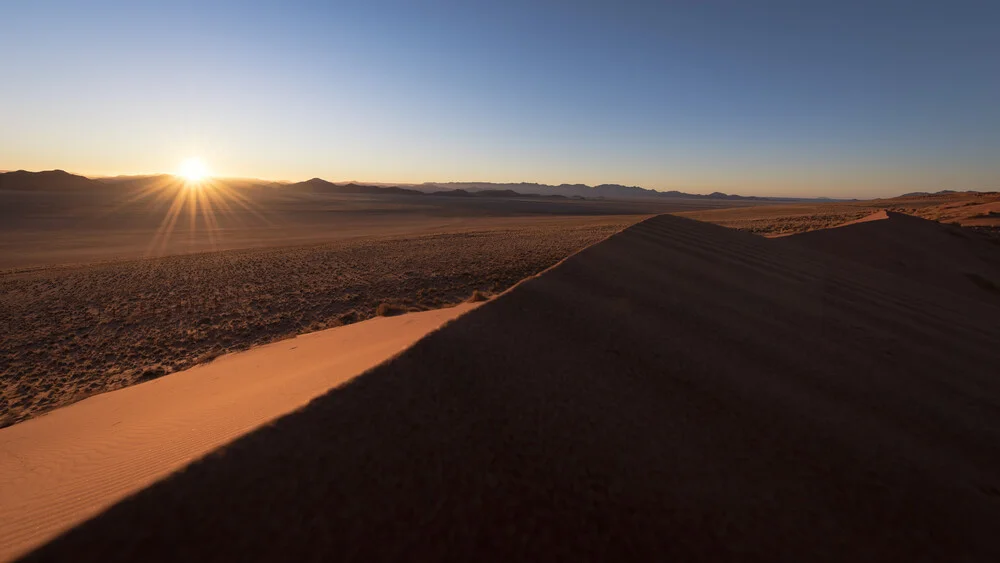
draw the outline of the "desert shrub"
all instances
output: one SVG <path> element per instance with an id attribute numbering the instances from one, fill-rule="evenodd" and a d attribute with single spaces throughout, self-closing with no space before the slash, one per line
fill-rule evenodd
<path id="1" fill-rule="evenodd" d="M 138 377 L 138 381 L 145 381 L 157 378 L 167 374 L 167 370 L 160 366 L 149 368 L 141 372 Z"/>
<path id="2" fill-rule="evenodd" d="M 212 349 L 196 357 L 193 361 L 194 364 L 199 364 L 208 363 L 214 360 L 220 356 L 224 353 L 221 349 Z"/>
<path id="3" fill-rule="evenodd" d="M 385 316 L 385 317 L 403 314 L 407 312 L 406 308 L 397 304 L 382 302 L 376 309 L 376 316 Z"/>

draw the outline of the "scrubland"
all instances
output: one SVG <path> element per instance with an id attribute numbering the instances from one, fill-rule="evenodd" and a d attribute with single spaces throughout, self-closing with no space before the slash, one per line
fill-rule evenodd
<path id="1" fill-rule="evenodd" d="M 389 314 L 450 306 L 476 295 L 497 293 L 642 218 L 609 217 L 537 226 L 416 236 L 364 237 L 306 246 L 250 249 L 7 272 L 0 274 L 0 322 L 6 335 L 0 343 L 0 412 L 7 425 L 93 394 L 119 388 L 186 368 L 219 355 L 303 333 L 365 320 L 381 312 Z"/>

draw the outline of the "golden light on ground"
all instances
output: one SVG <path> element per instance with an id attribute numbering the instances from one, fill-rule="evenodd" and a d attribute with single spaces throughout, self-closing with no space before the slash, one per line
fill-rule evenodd
<path id="1" fill-rule="evenodd" d="M 210 174 L 206 165 L 200 158 L 186 158 L 180 165 L 178 169 L 178 175 L 190 184 L 197 184 L 206 180 Z"/>
<path id="2" fill-rule="evenodd" d="M 210 248 L 216 249 L 216 237 L 223 227 L 220 223 L 220 219 L 228 223 L 252 220 L 263 226 L 268 226 L 273 223 L 239 183 L 213 177 L 204 162 L 197 158 L 184 159 L 173 176 L 165 174 L 144 182 L 121 200 L 109 213 L 114 213 L 138 205 L 161 212 L 162 218 L 146 254 L 150 256 L 164 255 L 171 239 L 178 236 L 208 240 Z"/>

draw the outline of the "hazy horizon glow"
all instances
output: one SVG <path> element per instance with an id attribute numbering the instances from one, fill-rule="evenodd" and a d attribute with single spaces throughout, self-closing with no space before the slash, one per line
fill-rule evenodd
<path id="1" fill-rule="evenodd" d="M 216 176 L 298 181 L 316 176 L 336 181 L 403 183 L 462 181 L 622 184 L 665 190 L 799 196 L 872 197 L 915 191 L 1000 189 L 1000 5 L 983 1 L 759 2 L 561 2 L 337 2 L 80 2 L 43 0 L 0 5 L 0 56 L 5 87 L 0 88 L 0 169 L 61 169 L 87 175 L 170 173 L 186 158 L 197 156 Z"/>

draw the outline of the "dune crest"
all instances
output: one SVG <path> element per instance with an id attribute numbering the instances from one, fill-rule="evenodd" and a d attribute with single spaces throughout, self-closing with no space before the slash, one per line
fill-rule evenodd
<path id="1" fill-rule="evenodd" d="M 885 220 L 890 218 L 888 214 L 884 209 L 875 212 L 863 218 L 847 222 L 839 226 L 841 227 L 856 224 L 874 221 Z"/>
<path id="2" fill-rule="evenodd" d="M 862 220 L 833 229 L 818 230 L 782 238 L 776 241 L 780 244 L 798 247 L 812 252 L 815 259 L 846 259 L 856 266 L 864 266 L 892 274 L 913 282 L 917 282 L 953 292 L 968 298 L 976 299 L 1000 305 L 1000 246 L 966 229 L 900 213 L 880 211 L 877 219 Z M 835 261 L 829 267 L 840 267 Z"/>

